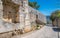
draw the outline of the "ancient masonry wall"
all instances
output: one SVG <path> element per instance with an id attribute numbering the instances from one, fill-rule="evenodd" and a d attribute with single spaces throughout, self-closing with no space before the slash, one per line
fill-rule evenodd
<path id="1" fill-rule="evenodd" d="M 28 8 L 28 0 L 24 0 L 23 3 L 22 7 L 21 5 L 19 9 L 20 17 L 20 26 L 21 24 L 20 28 L 22 28 L 22 27 L 31 29 L 30 20 Z"/>
<path id="2" fill-rule="evenodd" d="M 0 0 L 0 32 L 6 31 L 5 30 L 3 24 L 3 19 L 2 21 L 3 15 L 3 8 L 2 1 Z"/>
<path id="3" fill-rule="evenodd" d="M 10 22 L 10 23 L 9 22 L 4 22 L 2 19 L 3 19 L 3 5 L 2 5 L 2 1 L 0 0 L 0 34 L 1 32 L 11 31 L 11 30 L 18 30 L 18 29 L 23 29 L 26 30 L 27 29 L 29 30 L 31 29 L 31 24 L 32 24 L 32 22 L 35 22 L 36 19 L 36 13 L 38 15 L 38 19 L 43 22 L 46 23 L 46 17 L 43 14 L 40 14 L 40 12 L 37 11 L 38 11 L 32 8 L 31 8 L 28 6 L 28 0 L 11 0 L 10 2 L 12 1 L 12 3 L 10 5 L 14 3 L 14 4 L 16 4 L 16 7 L 18 5 L 19 7 L 18 7 L 18 12 L 17 13 L 18 13 L 19 23 L 14 24 L 13 22 Z M 15 13 L 16 10 L 9 6 L 8 8 L 6 8 L 7 10 L 6 11 L 8 10 L 8 11 L 10 11 L 10 12 L 14 10 L 14 12 L 11 13 Z M 13 21 L 16 19 L 13 17 Z M 8 8 L 12 8 L 12 9 L 10 9 L 8 10 Z M 13 5 L 13 7 L 15 6 Z M 12 15 L 15 16 L 15 15 Z M 34 10 L 32 11 L 32 10 Z M 7 0 L 6 1 L 7 1 Z M 8 6 L 8 5 L 7 6 Z M 4 7 L 5 8 L 5 7 Z M 5 9 L 4 9 L 5 10 Z M 5 12 L 4 13 L 5 13 Z M 43 18 L 42 18 L 43 17 Z M 34 19 L 33 18 L 34 18 Z M 36 25 L 36 24 L 35 24 Z"/>
<path id="4" fill-rule="evenodd" d="M 30 27 L 30 20 L 28 8 L 28 0 L 15 0 L 17 1 L 13 0 L 12 0 L 13 2 L 20 5 L 19 10 L 19 16 L 20 20 L 19 18 L 20 22 L 20 26 L 21 24 L 20 28 L 26 27 L 26 26 Z"/>
<path id="5" fill-rule="evenodd" d="M 3 10 L 2 1 L 0 0 L 0 26 L 2 23 L 2 19 L 1 21 L 3 14 Z"/>
<path id="6" fill-rule="evenodd" d="M 25 29 L 25 30 L 29 28 L 29 29 L 31 29 L 31 25 L 30 25 L 30 17 L 29 17 L 29 11 L 28 11 L 28 0 L 20 0 L 18 1 L 18 0 L 16 0 L 16 1 L 12 0 L 13 2 L 15 2 L 15 4 L 17 4 L 21 6 L 19 7 L 19 10 L 18 13 L 19 13 L 19 21 L 20 21 L 20 23 L 14 24 L 14 23 L 8 23 L 8 22 L 5 22 L 2 20 L 3 19 L 3 5 L 2 5 L 2 1 L 0 0 L 0 34 L 1 32 L 7 32 L 7 31 L 15 30 L 15 29 Z M 21 3 L 22 5 L 20 5 Z M 23 4 L 22 3 L 23 2 Z M 16 1 L 17 1 L 17 2 Z"/>

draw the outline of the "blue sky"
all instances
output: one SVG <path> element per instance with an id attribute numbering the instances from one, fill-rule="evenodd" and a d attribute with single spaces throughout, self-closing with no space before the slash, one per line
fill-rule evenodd
<path id="1" fill-rule="evenodd" d="M 45 15 L 47 16 L 51 14 L 53 10 L 54 11 L 59 9 L 60 11 L 60 0 L 28 0 L 31 1 L 35 1 L 39 4 L 37 5 L 40 5 L 39 11 Z"/>

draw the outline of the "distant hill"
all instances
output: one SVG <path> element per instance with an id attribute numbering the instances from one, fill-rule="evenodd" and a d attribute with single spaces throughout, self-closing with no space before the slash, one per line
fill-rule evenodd
<path id="1" fill-rule="evenodd" d="M 50 16 L 46 16 L 46 19 L 50 20 Z"/>
<path id="2" fill-rule="evenodd" d="M 50 19 L 50 16 L 46 16 L 47 21 L 48 25 L 50 23 L 52 23 Z"/>

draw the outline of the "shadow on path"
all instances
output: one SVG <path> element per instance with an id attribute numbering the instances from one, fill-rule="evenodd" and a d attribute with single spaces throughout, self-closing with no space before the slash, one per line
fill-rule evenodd
<path id="1" fill-rule="evenodd" d="M 60 28 L 51 28 L 56 32 L 60 32 Z"/>
<path id="2" fill-rule="evenodd" d="M 60 28 L 53 28 L 54 31 L 57 32 L 58 36 L 57 34 L 58 38 L 60 38 L 59 34 L 60 30 Z"/>

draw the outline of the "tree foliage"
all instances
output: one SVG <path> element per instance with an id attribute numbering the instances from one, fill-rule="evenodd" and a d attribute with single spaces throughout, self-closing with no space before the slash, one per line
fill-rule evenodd
<path id="1" fill-rule="evenodd" d="M 38 2 L 29 2 L 29 6 L 30 6 L 35 9 L 37 9 L 41 6 L 36 3 Z"/>
<path id="2" fill-rule="evenodd" d="M 51 15 L 50 18 L 53 22 L 57 17 L 59 20 L 60 16 L 60 10 L 58 10 L 54 11 Z"/>

